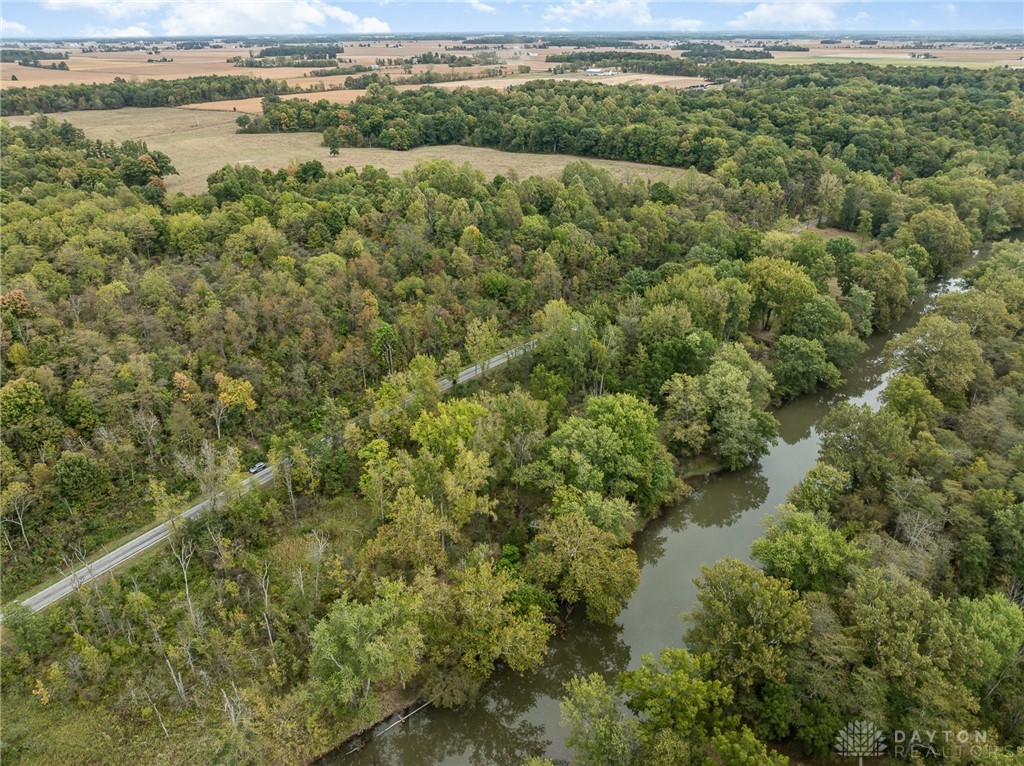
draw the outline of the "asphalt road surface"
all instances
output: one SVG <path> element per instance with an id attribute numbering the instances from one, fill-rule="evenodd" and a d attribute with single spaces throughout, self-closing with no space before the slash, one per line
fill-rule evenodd
<path id="1" fill-rule="evenodd" d="M 177 521 L 191 518 L 202 512 L 209 503 L 203 502 L 192 507 L 171 521 L 153 528 L 99 558 L 76 569 L 60 580 L 21 602 L 33 612 L 38 612 L 73 592 L 82 585 L 103 575 L 146 550 L 167 539 Z M 438 381 L 440 391 L 444 393 L 452 389 L 456 383 L 461 384 L 477 378 L 486 372 L 500 367 L 536 347 L 536 340 L 530 340 L 522 345 L 497 354 L 481 365 L 473 365 L 462 370 L 454 383 L 450 379 L 444 378 Z M 255 485 L 262 485 L 272 480 L 274 476 L 273 470 L 269 465 L 244 483 L 242 491 L 247 491 Z"/>

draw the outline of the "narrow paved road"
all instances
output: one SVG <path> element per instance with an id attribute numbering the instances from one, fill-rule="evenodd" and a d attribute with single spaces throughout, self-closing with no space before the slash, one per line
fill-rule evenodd
<path id="1" fill-rule="evenodd" d="M 73 571 L 69 575 L 25 600 L 22 603 L 34 612 L 38 612 L 74 591 L 81 585 L 102 575 L 167 538 L 178 521 L 194 517 L 207 507 L 208 503 L 204 502 L 195 505 L 174 519 L 151 529 L 103 556 Z M 251 489 L 254 484 L 262 485 L 273 479 L 273 472 L 269 467 L 243 483 L 243 492 Z"/>
<path id="2" fill-rule="evenodd" d="M 82 585 L 107 573 L 142 552 L 167 539 L 175 523 L 195 516 L 208 506 L 204 501 L 192 507 L 171 521 L 153 528 L 101 557 L 78 568 L 57 582 L 21 602 L 33 612 L 38 612 L 66 596 Z M 522 345 L 497 354 L 482 365 L 473 365 L 464 369 L 457 375 L 455 383 L 445 377 L 438 381 L 439 390 L 444 393 L 452 389 L 456 383 L 460 384 L 476 379 L 488 371 L 498 368 L 532 350 L 536 345 L 536 340 L 530 340 Z M 268 467 L 243 484 L 243 491 L 247 491 L 255 485 L 262 485 L 272 480 L 274 476 L 272 467 Z"/>
<path id="3" fill-rule="evenodd" d="M 537 340 L 530 340 L 524 344 L 496 355 L 485 362 L 482 367 L 478 365 L 473 365 L 462 370 L 457 376 L 456 383 L 464 383 L 481 376 L 485 372 L 498 368 L 531 350 L 536 346 Z M 442 378 L 438 382 L 441 393 L 449 391 L 454 385 L 450 379 Z"/>

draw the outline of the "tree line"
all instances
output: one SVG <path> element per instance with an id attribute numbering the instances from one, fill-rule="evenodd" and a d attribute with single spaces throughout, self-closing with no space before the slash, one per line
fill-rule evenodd
<path id="1" fill-rule="evenodd" d="M 278 58 L 285 57 L 311 59 L 334 59 L 340 54 L 344 54 L 345 50 L 344 46 L 339 44 L 287 44 L 283 45 L 272 45 L 260 48 L 256 58 Z"/>
<path id="2" fill-rule="evenodd" d="M 296 92 L 302 89 L 289 86 L 283 81 L 241 76 L 220 76 L 212 75 L 171 80 L 152 80 L 140 82 L 130 82 L 119 77 L 109 84 L 66 84 L 6 89 L 0 109 L 0 115 L 6 116 L 26 114 L 61 112 L 75 110 L 99 110 L 129 107 L 171 107 L 210 101 L 230 100 Z"/>

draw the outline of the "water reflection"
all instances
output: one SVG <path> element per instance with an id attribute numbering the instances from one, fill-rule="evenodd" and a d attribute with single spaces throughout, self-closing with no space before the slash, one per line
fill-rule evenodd
<path id="1" fill-rule="evenodd" d="M 731 480 L 726 488 L 719 478 L 712 480 L 696 502 L 688 502 L 664 515 L 666 525 L 675 532 L 680 532 L 688 525 L 694 525 L 701 528 L 730 526 L 736 523 L 741 516 L 752 509 L 760 507 L 768 496 L 769 484 L 760 466 L 753 466 L 730 475 Z"/>
<path id="2" fill-rule="evenodd" d="M 680 645 L 684 626 L 680 616 L 691 608 L 696 596 L 694 581 L 704 566 L 725 557 L 748 559 L 750 543 L 762 534 L 764 518 L 776 508 L 817 459 L 819 443 L 818 422 L 843 400 L 877 407 L 886 378 L 884 346 L 889 336 L 869 339 L 866 355 L 845 376 L 848 382 L 837 390 L 817 393 L 790 403 L 777 412 L 781 438 L 759 465 L 743 471 L 713 476 L 694 483 L 698 491 L 654 521 L 639 535 L 635 546 L 642 569 L 639 586 L 614 626 L 604 627 L 585 623 L 580 609 L 568 620 L 563 637 L 553 638 L 546 663 L 540 673 L 522 676 L 507 672 L 498 673 L 485 689 L 483 699 L 475 708 L 460 711 L 426 710 L 371 742 L 360 752 L 348 757 L 336 753 L 323 761 L 326 766 L 396 766 L 517 765 L 531 755 L 567 760 L 570 755 L 559 727 L 559 702 L 565 682 L 574 676 L 597 672 L 607 677 L 639 665 L 641 655 Z M 930 299 L 915 307 L 892 331 L 896 333 L 912 325 L 934 300 Z"/>
<path id="3" fill-rule="evenodd" d="M 520 764 L 531 756 L 542 755 L 552 743 L 544 737 L 545 727 L 521 718 L 505 719 L 496 715 L 490 710 L 497 700 L 489 698 L 486 705 L 474 709 L 471 715 L 450 711 L 425 710 L 367 744 L 363 750 L 350 756 L 333 756 L 322 763 L 339 764 L 358 763 L 377 766 L 397 766 L 408 764 L 456 762 L 482 766 L 493 764 Z"/>

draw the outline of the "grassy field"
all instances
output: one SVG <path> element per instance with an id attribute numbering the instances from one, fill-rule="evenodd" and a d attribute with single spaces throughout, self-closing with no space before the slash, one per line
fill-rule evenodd
<path id="1" fill-rule="evenodd" d="M 237 134 L 234 113 L 166 108 L 139 109 L 130 108 L 110 111 L 69 112 L 54 116 L 69 121 L 84 130 L 89 138 L 120 142 L 130 139 L 143 139 L 152 148 L 168 153 L 180 175 L 167 178 L 167 187 L 171 192 L 200 193 L 206 190 L 206 179 L 213 172 L 228 164 L 249 164 L 262 168 L 277 169 L 313 159 L 319 160 L 329 169 L 374 165 L 396 174 L 412 168 L 420 161 L 430 159 L 448 159 L 460 164 L 466 162 L 488 175 L 517 173 L 519 177 L 559 175 L 567 163 L 579 159 L 570 155 L 510 153 L 489 149 L 460 146 L 424 147 L 405 152 L 373 148 L 348 148 L 333 158 L 322 144 L 321 135 L 313 133 L 262 134 Z M 589 159 L 590 164 L 606 169 L 622 180 L 638 178 L 674 182 L 686 174 L 687 170 L 620 161 Z M 14 117 L 9 120 L 15 124 L 27 124 L 31 117 Z"/>

